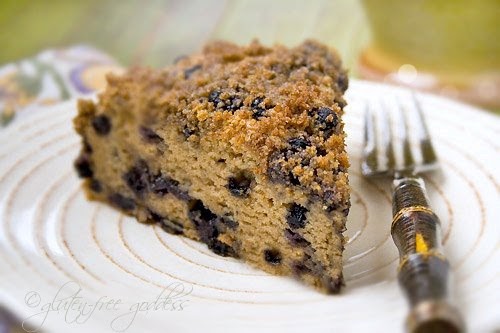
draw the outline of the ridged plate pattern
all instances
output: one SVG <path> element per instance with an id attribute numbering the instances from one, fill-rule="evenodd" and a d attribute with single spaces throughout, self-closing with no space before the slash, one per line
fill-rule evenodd
<path id="1" fill-rule="evenodd" d="M 345 254 L 346 287 L 340 296 L 325 296 L 288 278 L 276 277 L 251 268 L 233 259 L 220 257 L 210 252 L 204 245 L 165 233 L 157 227 L 140 224 L 104 205 L 86 200 L 71 164 L 79 151 L 79 138 L 71 128 L 76 106 L 74 101 L 24 114 L 0 134 L 0 302 L 14 311 L 34 327 L 40 326 L 48 332 L 111 332 L 125 329 L 129 332 L 144 332 L 162 329 L 174 332 L 208 332 L 217 329 L 226 332 L 300 332 L 307 331 L 350 332 L 400 332 L 407 308 L 396 281 L 398 255 L 389 233 L 391 217 L 389 180 L 364 181 L 359 171 L 362 142 L 363 113 L 367 103 L 379 107 L 381 98 L 386 101 L 398 98 L 405 103 L 411 103 L 409 91 L 377 84 L 353 81 L 347 95 L 348 105 L 345 118 L 351 164 L 352 206 L 346 234 L 350 237 Z M 428 95 L 419 95 L 442 167 L 441 171 L 425 176 L 432 205 L 443 223 L 444 248 L 452 266 L 454 298 L 466 319 L 470 332 L 488 332 L 500 328 L 500 256 L 499 252 L 500 182 L 500 122 L 498 118 L 471 107 Z M 62 292 L 81 289 L 79 296 L 90 306 L 100 300 L 119 299 L 122 303 L 114 309 L 97 308 L 90 315 L 73 310 L 51 311 L 44 321 L 43 305 L 52 302 L 61 288 Z M 134 303 L 153 302 L 162 293 L 167 294 L 171 289 L 185 293 L 182 311 L 155 309 L 140 311 L 133 317 Z"/>

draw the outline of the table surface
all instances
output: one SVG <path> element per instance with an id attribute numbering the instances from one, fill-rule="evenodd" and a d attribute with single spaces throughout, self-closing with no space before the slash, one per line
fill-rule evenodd
<path id="1" fill-rule="evenodd" d="M 265 44 L 280 43 L 291 46 L 299 43 L 306 38 L 314 38 L 338 49 L 351 74 L 355 74 L 355 65 L 358 54 L 369 39 L 369 29 L 360 3 L 356 0 L 191 0 L 132 0 L 128 1 L 106 0 L 69 1 L 65 0 L 36 1 L 27 0 L 2 0 L 0 4 L 0 44 L 2 48 L 0 55 L 0 65 L 33 55 L 46 48 L 85 43 L 105 51 L 124 65 L 145 65 L 159 67 L 169 64 L 178 56 L 196 51 L 208 40 L 223 39 L 243 44 L 257 38 Z"/>

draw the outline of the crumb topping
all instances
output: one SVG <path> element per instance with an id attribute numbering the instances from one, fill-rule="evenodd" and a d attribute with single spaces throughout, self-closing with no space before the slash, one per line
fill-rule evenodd
<path id="1" fill-rule="evenodd" d="M 341 119 L 345 102 L 343 96 L 348 84 L 347 76 L 336 53 L 318 42 L 309 40 L 294 48 L 287 48 L 283 46 L 266 47 L 255 41 L 246 47 L 224 42 L 214 42 L 206 46 L 200 54 L 180 58 L 174 65 L 161 70 L 136 68 L 121 76 L 108 75 L 108 88 L 100 96 L 96 113 L 122 113 L 120 119 L 138 121 L 148 127 L 143 136 L 153 141 L 162 139 L 155 135 L 164 123 L 176 124 L 181 134 L 193 144 L 206 140 L 224 143 L 237 155 L 251 154 L 254 159 L 262 162 L 256 172 L 266 176 L 272 181 L 300 187 L 311 195 L 323 201 L 325 209 L 329 211 L 349 208 L 347 171 L 349 164 L 344 144 L 345 136 Z"/>

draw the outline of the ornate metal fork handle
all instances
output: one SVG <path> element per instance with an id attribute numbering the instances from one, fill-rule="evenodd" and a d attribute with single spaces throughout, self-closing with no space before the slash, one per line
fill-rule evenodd
<path id="1" fill-rule="evenodd" d="M 393 182 L 393 219 L 391 227 L 391 234 L 399 251 L 400 261 L 398 271 L 398 280 L 412 308 L 407 320 L 407 327 L 410 332 L 463 332 L 463 322 L 457 310 L 448 303 L 448 278 L 449 264 L 444 255 L 441 248 L 441 226 L 438 216 L 430 209 L 423 180 L 419 177 L 413 176 L 397 177 Z"/>
<path id="2" fill-rule="evenodd" d="M 441 245 L 441 225 L 438 217 L 430 208 L 423 179 L 417 176 L 416 173 L 434 169 L 438 166 L 437 160 L 420 106 L 414 95 L 416 117 L 412 125 L 420 129 L 418 144 L 420 160 L 416 159 L 411 148 L 408 121 L 408 112 L 404 112 L 401 101 L 399 105 L 400 118 L 398 122 L 399 138 L 402 143 L 398 152 L 394 149 L 394 136 L 386 106 L 382 105 L 381 122 L 381 132 L 377 130 L 377 124 L 374 109 L 367 108 L 365 118 L 365 143 L 361 170 L 365 177 L 388 176 L 393 177 L 393 219 L 391 227 L 391 234 L 399 252 L 400 261 L 398 271 L 398 280 L 409 302 L 411 310 L 407 320 L 407 330 L 413 333 L 464 332 L 464 324 L 459 313 L 448 301 L 448 287 L 449 264 L 443 253 Z M 385 152 L 386 162 L 382 163 L 379 158 L 381 151 Z M 401 158 L 397 161 L 397 152 Z M 378 132 L 383 139 L 379 140 Z"/>

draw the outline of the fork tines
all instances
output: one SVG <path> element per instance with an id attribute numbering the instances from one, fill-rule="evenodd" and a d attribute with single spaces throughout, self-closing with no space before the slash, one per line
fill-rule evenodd
<path id="1" fill-rule="evenodd" d="M 427 171 L 438 167 L 437 159 L 425 121 L 421 106 L 416 96 L 412 93 L 411 103 L 406 103 L 402 98 L 398 97 L 382 100 L 377 106 L 367 103 L 365 111 L 365 118 L 363 160 L 361 169 L 364 176 L 377 176 L 416 173 Z"/>

